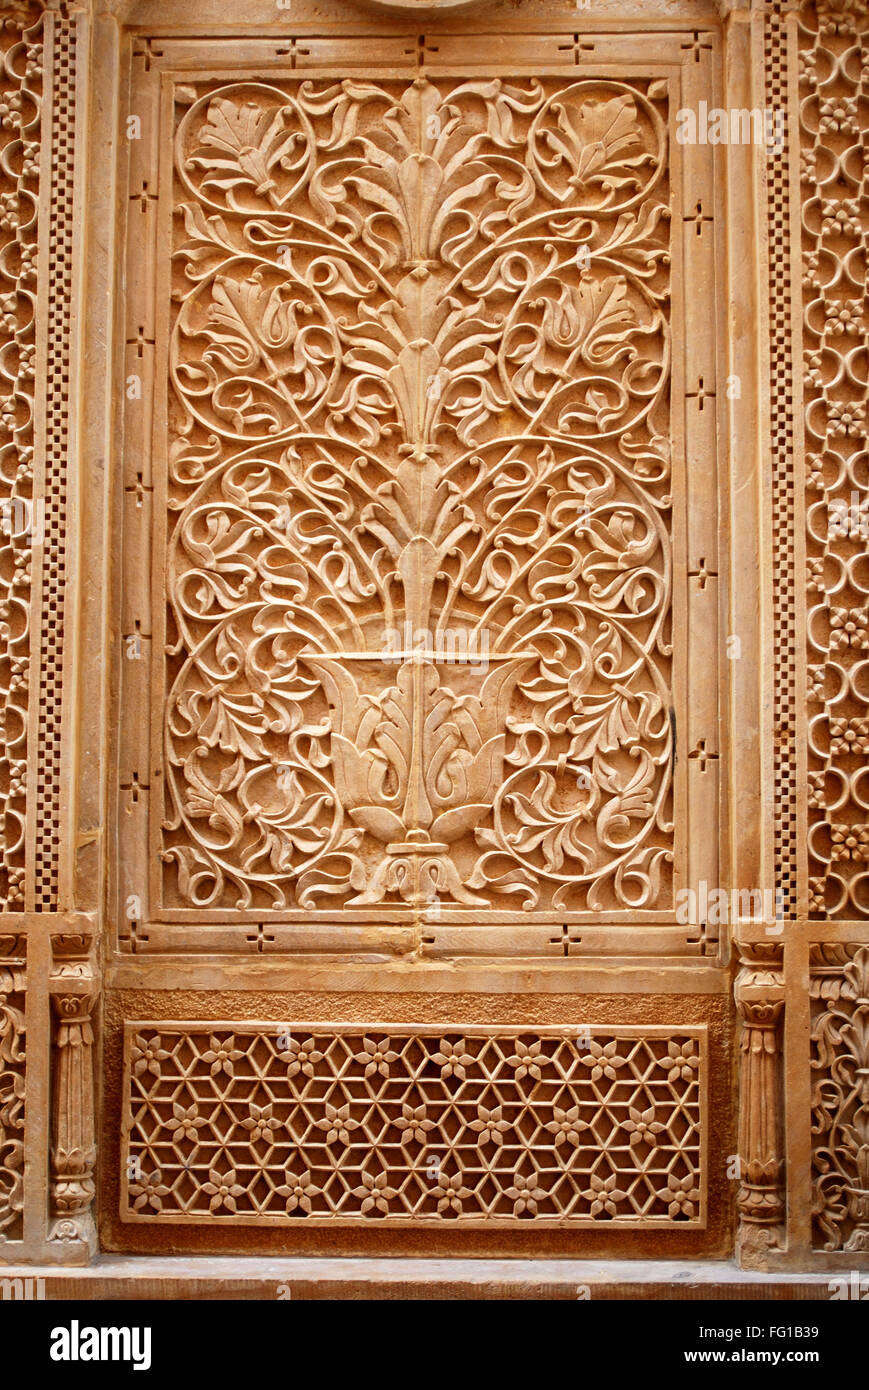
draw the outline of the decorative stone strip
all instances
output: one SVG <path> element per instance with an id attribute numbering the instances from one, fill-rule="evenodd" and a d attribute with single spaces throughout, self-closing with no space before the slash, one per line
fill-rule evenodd
<path id="1" fill-rule="evenodd" d="M 825 942 L 811 947 L 810 993 L 812 1000 L 812 1113 L 815 1245 L 826 1250 L 866 1254 L 869 1250 L 869 946 Z"/>
<path id="2" fill-rule="evenodd" d="M 27 939 L 24 935 L 0 935 L 0 1246 L 22 1239 L 24 1194 L 23 1183 L 26 1062 L 25 1043 L 25 1015 Z"/>

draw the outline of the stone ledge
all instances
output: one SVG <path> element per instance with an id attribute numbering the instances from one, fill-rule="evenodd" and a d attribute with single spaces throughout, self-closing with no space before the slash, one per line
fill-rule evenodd
<path id="1" fill-rule="evenodd" d="M 747 1272 L 728 1262 L 454 1259 L 285 1258 L 239 1257 L 210 1258 L 101 1256 L 88 1269 L 64 1270 L 48 1266 L 0 1267 L 0 1279 L 43 1279 L 45 1300 L 281 1300 L 504 1300 L 634 1300 L 694 1301 L 709 1300 L 828 1301 L 830 1271 L 768 1274 Z"/>

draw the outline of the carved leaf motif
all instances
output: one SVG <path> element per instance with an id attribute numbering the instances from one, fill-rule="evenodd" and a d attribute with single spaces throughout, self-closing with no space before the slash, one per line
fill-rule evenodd
<path id="1" fill-rule="evenodd" d="M 202 150 L 190 156 L 190 164 L 205 171 L 203 184 L 228 193 L 240 186 L 250 185 L 257 196 L 278 202 L 278 186 L 274 177 L 275 166 L 288 167 L 291 162 L 290 156 L 301 138 L 297 132 L 288 132 L 284 123 L 285 108 L 276 110 L 263 109 L 254 101 L 237 102 L 226 98 L 217 98 L 209 104 L 207 119 L 200 134 Z"/>
<path id="2" fill-rule="evenodd" d="M 547 131 L 546 138 L 551 149 L 567 161 L 571 168 L 570 186 L 575 189 L 597 182 L 612 190 L 639 183 L 636 173 L 628 172 L 649 161 L 649 157 L 637 128 L 637 107 L 631 96 L 621 95 L 603 103 L 557 104 L 558 129 Z"/>

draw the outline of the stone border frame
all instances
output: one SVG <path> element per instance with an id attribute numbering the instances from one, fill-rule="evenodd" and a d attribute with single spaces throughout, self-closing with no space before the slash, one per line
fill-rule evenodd
<path id="1" fill-rule="evenodd" d="M 111 290 L 115 260 L 113 154 L 101 137 L 118 116 L 118 23 L 139 22 L 144 6 L 122 3 L 89 16 L 85 5 L 50 7 L 46 20 L 50 52 L 57 24 L 88 60 L 77 65 L 75 205 L 73 220 L 70 402 L 87 400 L 87 415 L 71 423 L 70 446 L 81 466 L 73 469 L 67 534 L 75 547 L 68 562 L 61 781 L 64 789 L 57 829 L 57 894 L 49 911 L 5 912 L 0 927 L 27 937 L 27 1017 L 28 1061 L 24 1239 L 3 1248 L 3 1260 L 81 1263 L 92 1247 L 87 1225 L 87 1174 L 79 1195 L 85 1212 L 71 1238 L 49 1241 L 49 1216 L 47 1124 L 52 1047 L 48 1000 L 60 979 L 85 981 L 85 995 L 92 999 L 99 978 L 91 948 L 103 932 L 107 859 L 105 762 L 110 665 L 108 559 L 117 525 L 107 462 L 119 448 L 113 401 L 112 340 L 122 331 Z M 766 162 L 750 150 L 736 150 L 728 162 L 729 370 L 751 382 L 758 412 L 731 404 L 729 425 L 730 587 L 726 631 L 739 633 L 760 662 L 733 663 L 727 696 L 730 776 L 727 791 L 734 814 L 728 830 L 733 884 L 774 886 L 776 868 L 776 733 L 770 707 L 780 680 L 797 691 L 797 854 L 805 843 L 803 657 L 783 671 L 774 665 L 773 594 L 789 573 L 775 575 L 769 556 L 773 525 L 770 416 L 764 384 L 769 378 L 770 321 L 767 312 L 771 274 L 765 218 Z M 744 1261 L 783 1267 L 853 1268 L 855 1254 L 813 1252 L 809 1220 L 811 1184 L 811 1083 L 808 1061 L 810 947 L 829 943 L 857 947 L 868 940 L 865 922 L 807 921 L 804 896 L 798 896 L 796 918 L 786 923 L 781 958 L 749 929 L 739 930 L 744 972 L 737 999 L 745 1024 L 741 1157 L 765 1170 L 758 1186 L 770 1196 L 763 1221 L 751 1221 L 754 1181 L 747 1175 L 741 1199 Z M 762 104 L 768 90 L 765 57 L 767 25 L 786 35 L 785 53 L 777 37 L 776 90 L 787 91 L 791 120 L 796 114 L 797 5 L 791 0 L 713 5 L 697 0 L 698 23 L 726 22 L 726 102 L 743 108 Z M 781 187 L 790 200 L 792 329 L 799 341 L 799 178 L 792 165 Z M 628 972 L 623 988 L 638 992 L 652 987 L 656 971 Z M 770 1133 L 763 1121 L 770 1105 L 783 1104 L 782 1124 Z M 796 552 L 801 554 L 802 492 L 794 502 Z M 223 22 L 219 4 L 204 4 L 199 23 Z M 561 22 L 581 30 L 588 20 L 565 5 Z M 796 592 L 796 630 L 802 631 L 805 607 L 799 583 Z M 87 1115 L 80 1106 L 75 1117 L 87 1153 Z M 170 16 L 171 0 L 154 0 L 153 14 Z M 265 25 L 271 7 L 253 3 L 250 10 Z M 41 226 L 41 257 L 57 249 Z M 60 1110 L 55 1119 L 55 1135 L 74 1117 Z M 781 1223 L 781 1172 L 786 1174 L 787 1204 Z M 648 24 L 649 6 L 623 5 L 620 14 L 643 11 Z M 803 467 L 799 429 L 795 441 L 796 473 Z M 43 186 L 40 209 L 51 215 L 51 198 Z M 114 984 L 133 983 L 120 969 L 109 976 Z M 207 971 L 192 969 L 188 978 L 207 981 Z M 745 525 L 745 499 L 757 524 Z M 784 1039 L 784 1067 L 779 1066 L 778 1037 Z M 88 248 L 86 297 L 83 276 L 85 244 Z M 744 333 L 745 324 L 759 324 L 758 335 Z M 58 1097 L 60 1070 L 55 1067 L 54 1095 Z M 45 317 L 38 350 L 45 353 Z M 766 1094 L 765 1108 L 751 1098 Z M 755 273 L 741 273 L 748 259 Z"/>
<path id="2" fill-rule="evenodd" d="M 117 622 L 120 644 L 135 641 L 140 660 L 119 662 L 121 686 L 110 722 L 119 768 L 111 794 L 111 822 L 118 826 L 119 852 L 110 867 L 109 919 L 118 923 L 114 949 L 121 954 L 182 957 L 211 954 L 243 960 L 260 951 L 276 959 L 304 955 L 351 968 L 375 951 L 391 963 L 412 960 L 489 964 L 514 960 L 542 962 L 562 954 L 552 931 L 580 931 L 583 941 L 564 950 L 571 957 L 718 965 L 727 949 L 726 928 L 679 926 L 673 909 L 575 911 L 523 913 L 496 902 L 479 914 L 447 899 L 434 922 L 389 905 L 335 910 L 326 898 L 307 910 L 200 908 L 161 900 L 160 827 L 167 778 L 161 705 L 166 407 L 154 380 L 164 375 L 167 253 L 155 251 L 170 234 L 168 129 L 171 91 L 202 74 L 240 81 L 249 64 L 262 76 L 281 71 L 274 41 L 252 37 L 230 71 L 222 60 L 222 43 L 206 39 L 136 34 L 121 60 L 130 66 L 129 110 L 142 121 L 142 139 L 129 143 L 126 223 L 126 371 L 140 376 L 143 393 L 125 411 L 122 592 Z M 682 211 L 673 218 L 674 267 L 687 267 L 672 295 L 675 352 L 672 375 L 674 466 L 685 449 L 687 477 L 674 485 L 672 566 L 675 573 L 673 695 L 679 732 L 673 795 L 687 810 L 678 841 L 677 882 L 727 882 L 724 828 L 704 841 L 700 829 L 721 820 L 723 805 L 718 737 L 721 670 L 706 683 L 702 676 L 722 651 L 720 596 L 726 585 L 726 560 L 718 558 L 720 490 L 715 439 L 723 436 L 724 371 L 716 320 L 723 318 L 723 287 L 703 315 L 688 306 L 680 281 L 713 273 L 722 253 L 721 199 L 714 185 L 714 148 L 685 145 L 672 161 L 674 194 Z M 701 92 L 719 93 L 718 53 L 672 26 L 662 37 L 650 74 L 681 87 L 680 101 L 694 108 Z M 292 56 L 294 75 L 330 82 L 340 71 L 343 35 L 313 38 L 317 25 L 300 23 L 300 57 Z M 560 35 L 532 32 L 522 38 L 537 56 L 508 70 L 520 79 L 573 80 L 573 54 L 557 64 Z M 466 64 L 463 44 L 453 52 L 444 33 L 424 71 L 435 80 L 492 72 L 490 65 Z M 621 71 L 612 60 L 623 39 L 604 28 L 587 31 L 597 44 L 587 75 L 614 77 Z M 411 77 L 419 63 L 407 35 L 389 37 L 402 66 L 388 67 L 390 78 Z M 629 32 L 624 34 L 624 76 L 642 75 L 642 42 Z M 121 724 L 122 711 L 131 703 L 152 710 L 151 723 Z M 686 325 L 697 357 L 688 363 L 682 338 Z M 702 197 L 703 219 L 695 228 L 689 216 Z M 364 72 L 379 66 L 356 55 Z M 708 741 L 711 762 L 697 760 Z M 123 378 L 117 377 L 117 398 L 123 401 Z M 125 919 L 132 897 L 137 919 Z"/>

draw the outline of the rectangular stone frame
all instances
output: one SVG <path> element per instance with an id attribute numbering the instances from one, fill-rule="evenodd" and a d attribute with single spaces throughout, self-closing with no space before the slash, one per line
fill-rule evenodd
<path id="1" fill-rule="evenodd" d="M 387 980 L 396 997 L 389 1012 L 368 997 L 364 1006 L 371 1023 L 397 1020 L 408 1005 L 408 993 L 421 994 L 433 1004 L 443 986 L 427 965 L 444 962 L 451 975 L 450 995 L 490 991 L 492 979 L 498 992 L 512 990 L 511 1013 L 497 1012 L 506 1021 L 539 1014 L 534 996 L 542 987 L 560 996 L 557 1018 L 572 1016 L 568 996 L 574 996 L 572 1008 L 593 1021 L 599 1010 L 611 1012 L 603 990 L 593 986 L 595 957 L 618 964 L 620 987 L 623 967 L 659 958 L 660 994 L 674 996 L 666 1004 L 662 998 L 647 1007 L 650 1024 L 672 1017 L 677 1028 L 683 1007 L 691 1007 L 684 993 L 722 992 L 726 987 L 718 959 L 726 944 L 691 944 L 692 932 L 665 922 L 643 931 L 643 918 L 660 919 L 663 914 L 635 914 L 629 929 L 629 943 L 621 944 L 625 928 L 617 922 L 614 930 L 598 926 L 587 917 L 563 914 L 567 922 L 582 920 L 583 949 L 577 953 L 571 944 L 563 957 L 560 943 L 551 946 L 552 924 L 533 928 L 512 924 L 502 946 L 503 929 L 446 925 L 476 914 L 444 912 L 445 925 L 427 923 L 422 942 L 418 927 L 412 934 L 397 925 L 377 930 L 378 911 L 342 912 L 351 924 L 336 929 L 332 912 L 307 912 L 303 926 L 284 926 L 281 920 L 294 914 L 234 913 L 238 926 L 226 921 L 227 913 L 196 913 L 200 920 L 182 933 L 178 925 L 161 926 L 161 918 L 180 919 L 193 914 L 147 910 L 131 925 L 122 919 L 123 906 L 133 897 L 143 896 L 140 885 L 149 872 L 152 903 L 157 897 L 157 842 L 154 835 L 160 812 L 151 812 L 150 850 L 145 858 L 144 831 L 122 836 L 118 864 L 123 866 L 118 898 L 119 953 L 114 968 L 117 985 L 135 989 L 145 978 L 172 992 L 202 977 L 195 963 L 207 952 L 244 952 L 232 962 L 209 959 L 209 978 L 241 990 L 254 984 L 273 989 L 284 983 L 303 990 L 328 979 L 328 988 L 352 987 L 369 993 L 370 966 L 376 963 L 378 986 Z M 150 189 L 167 189 L 166 140 L 155 137 L 160 107 L 167 113 L 168 83 L 174 69 L 213 72 L 223 50 L 220 41 L 177 40 L 159 33 L 153 39 L 140 29 L 132 43 L 130 105 L 121 107 L 120 126 L 122 132 L 129 113 L 143 114 L 143 140 L 130 142 L 129 200 L 121 199 L 131 210 L 125 299 L 127 355 L 123 374 L 139 370 L 146 382 L 159 369 L 149 369 L 149 359 L 158 352 L 162 330 L 153 308 L 153 246 L 165 241 L 169 224 L 166 198 L 153 200 Z M 152 748 L 161 740 L 161 709 L 149 677 L 149 661 L 156 663 L 151 635 L 160 632 L 156 606 L 163 591 L 158 548 L 154 548 L 153 579 L 148 580 L 149 531 L 157 522 L 148 505 L 160 494 L 159 477 L 141 457 L 139 402 L 128 408 L 133 449 L 125 449 L 124 526 L 124 576 L 119 634 L 123 641 L 141 632 L 145 659 L 119 663 L 126 681 L 109 727 L 120 724 L 120 712 L 128 706 L 127 687 L 137 706 L 153 709 Z M 716 416 L 707 406 L 704 416 L 700 378 L 705 377 L 707 391 L 716 374 L 714 316 L 690 313 L 694 349 L 709 354 L 705 363 L 691 362 L 698 380 L 685 381 L 685 407 L 691 460 L 690 489 L 700 494 L 691 506 L 690 554 L 674 561 L 693 574 L 708 566 L 710 577 L 694 585 L 683 579 L 690 596 L 689 661 L 703 670 L 708 659 L 694 655 L 694 646 L 713 639 L 716 625 L 714 610 L 718 586 L 717 540 L 712 522 L 716 499 L 702 495 L 711 480 Z M 717 258 L 706 227 L 711 219 L 718 228 L 713 200 L 710 149 L 688 145 L 678 150 L 696 183 L 682 201 L 681 243 L 693 276 L 711 275 Z M 687 704 L 679 709 L 679 723 L 687 713 L 688 725 L 681 762 L 692 781 L 693 824 L 697 828 L 716 819 L 715 769 L 683 757 L 686 751 L 705 746 L 714 751 L 716 683 L 695 681 Z M 160 759 L 149 757 L 144 726 L 125 724 L 119 776 L 118 823 L 129 831 L 145 821 Z M 684 84 L 673 105 L 694 105 L 703 90 L 714 91 L 714 39 L 691 32 L 669 31 L 662 26 L 657 39 L 662 55 L 677 55 Z M 299 30 L 299 57 L 293 56 L 293 69 L 301 73 L 340 75 L 342 55 L 350 54 L 342 39 L 315 39 L 296 11 L 293 26 Z M 352 60 L 364 72 L 382 70 L 384 44 L 395 46 L 395 62 L 412 74 L 417 62 L 412 29 L 402 20 L 396 40 L 356 39 Z M 640 49 L 621 55 L 632 40 L 627 24 L 613 33 L 596 34 L 595 74 L 629 76 L 640 57 Z M 538 52 L 526 66 L 514 60 L 509 71 L 516 75 L 570 74 L 576 58 L 569 49 L 561 66 L 553 62 L 564 42 L 557 34 L 548 39 L 543 32 L 538 40 L 522 37 L 522 54 L 534 43 Z M 453 47 L 440 32 L 425 60 L 432 77 L 451 74 L 460 54 L 468 52 L 468 37 L 457 37 Z M 258 73 L 273 63 L 281 71 L 286 61 L 280 51 L 286 44 L 252 40 L 248 49 L 241 47 L 233 73 L 248 59 Z M 717 881 L 718 870 L 695 863 L 711 846 L 701 845 L 688 826 L 681 829 L 693 864 L 688 870 L 688 881 Z M 701 950 L 707 955 L 691 984 L 674 962 L 681 955 L 694 956 Z M 312 1243 L 316 1237 L 292 1222 L 285 1227 L 285 1237 Z M 528 976 L 531 959 L 553 960 L 544 977 Z M 133 1236 L 107 1226 L 105 1238 L 123 1247 Z M 617 1250 L 618 1240 L 601 1231 L 591 1238 Z M 445 1020 L 450 1017 L 449 995 L 436 1001 Z M 158 458 L 164 426 L 159 420 L 153 433 Z M 117 1100 L 107 1101 L 107 1124 L 111 1132 Z M 156 1227 L 162 1218 L 146 1204 L 142 1211 Z M 244 960 L 260 952 L 275 958 L 252 965 Z M 364 943 L 364 952 L 352 952 L 354 929 Z M 514 983 L 519 957 L 522 963 L 521 997 Z M 706 1238 L 717 1244 L 722 1235 L 718 1222 Z M 162 205 L 163 238 L 152 221 Z M 476 69 L 465 60 L 457 71 L 472 77 Z M 705 221 L 688 220 L 695 201 Z M 250 948 L 252 923 L 259 927 L 253 953 Z M 636 69 L 644 75 L 653 70 L 644 58 Z M 679 401 L 678 381 L 684 367 L 676 367 L 675 403 Z M 153 591 L 155 608 L 147 612 L 147 590 Z M 117 400 L 124 397 L 121 377 L 116 384 Z M 121 1126 L 125 1133 L 131 1118 L 125 1110 Z M 114 1142 L 107 1133 L 107 1153 L 114 1153 Z M 457 1016 L 472 1021 L 476 1008 Z M 321 998 L 318 1009 L 329 1009 L 328 997 Z M 579 999 L 595 988 L 596 1000 Z M 307 961 L 294 960 L 286 953 L 300 953 Z M 223 924 L 209 929 L 210 915 Z M 694 386 L 695 400 L 687 399 L 688 386 Z M 198 1007 L 210 1008 L 210 1002 L 200 997 Z M 723 393 L 715 386 L 717 406 Z M 328 939 L 333 931 L 337 937 L 334 947 Z M 678 302 L 678 259 L 675 288 Z M 583 962 L 587 951 L 591 970 Z M 214 1232 L 216 1240 L 230 1240 Z"/>
<path id="2" fill-rule="evenodd" d="M 143 396 L 126 407 L 123 593 L 119 624 L 123 644 L 134 643 L 140 659 L 123 664 L 116 718 L 120 763 L 116 811 L 121 840 L 116 885 L 119 950 L 134 953 L 249 953 L 251 927 L 269 935 L 253 947 L 270 954 L 296 952 L 352 962 L 355 941 L 387 958 L 544 957 L 562 953 L 552 927 L 582 925 L 582 954 L 657 957 L 718 954 L 717 931 L 706 926 L 687 932 L 664 910 L 528 912 L 460 909 L 448 901 L 424 924 L 390 907 L 342 908 L 340 927 L 329 903 L 307 908 L 194 909 L 162 904 L 161 826 L 167 773 L 162 750 L 163 546 L 166 429 L 162 388 L 152 396 L 155 375 L 163 381 L 168 347 L 165 321 L 167 254 L 171 225 L 169 151 L 170 93 L 186 76 L 238 79 L 246 72 L 286 74 L 281 41 L 251 39 L 230 68 L 222 67 L 222 42 L 139 36 L 129 54 L 131 91 L 129 112 L 142 120 L 142 138 L 130 142 L 126 293 L 127 381 L 141 376 Z M 705 833 L 718 819 L 717 682 L 706 675 L 718 659 L 716 599 L 718 584 L 715 478 L 716 410 L 724 393 L 717 383 L 715 305 L 686 305 L 679 282 L 712 283 L 717 258 L 712 147 L 674 144 L 670 171 L 684 222 L 673 265 L 674 335 L 680 348 L 673 366 L 674 474 L 680 462 L 684 410 L 686 477 L 675 486 L 673 567 L 680 573 L 674 592 L 674 703 L 679 742 L 676 764 L 676 884 L 718 883 L 717 836 Z M 650 64 L 631 35 L 589 33 L 596 59 L 583 70 L 583 77 L 670 74 L 663 80 L 682 83 L 670 104 L 694 106 L 715 81 L 711 46 L 694 49 L 679 31 L 658 34 L 655 62 Z M 299 57 L 293 51 L 293 73 L 327 81 L 343 72 L 413 74 L 418 61 L 409 33 L 394 38 L 310 39 L 302 22 Z M 424 70 L 433 77 L 490 75 L 501 67 L 458 60 L 472 40 L 458 37 L 435 45 Z M 575 61 L 571 51 L 558 63 L 559 39 L 530 36 L 536 58 L 512 63 L 511 74 L 568 79 Z M 129 706 L 152 709 L 151 728 L 119 717 Z M 686 365 L 681 331 L 690 331 L 692 362 Z"/>

